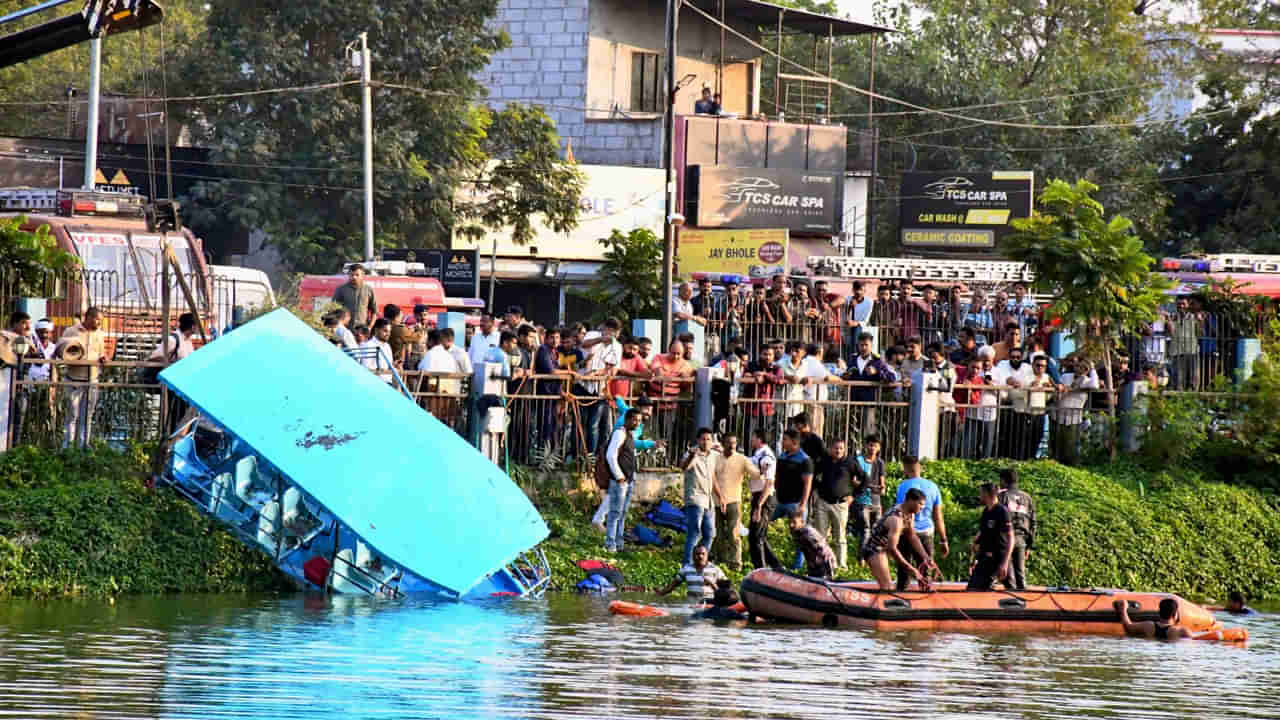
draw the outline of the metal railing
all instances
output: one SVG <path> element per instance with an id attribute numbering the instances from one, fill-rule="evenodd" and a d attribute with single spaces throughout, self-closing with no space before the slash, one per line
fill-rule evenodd
<path id="1" fill-rule="evenodd" d="M 158 363 L 112 362 L 89 369 L 97 375 L 70 377 L 66 371 L 87 368 L 54 361 L 36 361 L 23 364 L 20 378 L 17 368 L 1 369 L 14 377 L 8 408 L 10 446 L 25 444 L 46 447 L 82 446 L 101 441 L 121 448 L 133 441 L 153 441 L 163 438 L 171 425 L 180 418 L 180 401 L 163 386 L 146 378 L 147 370 L 164 366 Z M 31 369 L 50 368 L 50 380 L 32 379 Z"/>

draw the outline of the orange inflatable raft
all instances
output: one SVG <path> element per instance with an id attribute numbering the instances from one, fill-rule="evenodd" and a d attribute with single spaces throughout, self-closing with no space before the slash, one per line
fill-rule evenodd
<path id="1" fill-rule="evenodd" d="M 929 593 L 916 590 L 881 592 L 874 582 L 836 583 L 801 577 L 769 569 L 757 569 L 744 578 L 741 587 L 741 598 L 752 615 L 785 622 L 880 629 L 972 630 L 1113 634 L 1125 633 L 1112 603 L 1117 597 L 1127 600 L 1132 621 L 1157 620 L 1160 600 L 1173 596 L 1180 604 L 1181 625 L 1196 633 L 1222 630 L 1222 625 L 1203 607 L 1173 595 L 1158 593 L 1134 593 L 1121 590 L 1088 590 L 1033 588 L 1023 591 L 968 591 L 962 583 L 937 583 Z"/>
<path id="2" fill-rule="evenodd" d="M 612 601 L 609 606 L 610 614 L 643 617 L 656 617 L 667 616 L 668 612 L 659 608 L 642 604 L 623 601 Z"/>

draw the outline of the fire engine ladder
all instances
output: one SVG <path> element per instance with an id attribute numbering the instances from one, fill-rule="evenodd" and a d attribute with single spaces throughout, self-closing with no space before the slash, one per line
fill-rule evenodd
<path id="1" fill-rule="evenodd" d="M 807 266 L 820 276 L 893 280 L 910 279 L 914 281 L 937 282 L 990 283 L 1000 284 L 1033 281 L 1035 276 L 1024 263 L 1004 261 L 976 261 L 910 258 L 861 258 L 841 256 L 814 256 L 807 259 Z"/>
<path id="2" fill-rule="evenodd" d="M 93 39 L 116 33 L 137 30 L 160 22 L 163 16 L 163 8 L 152 0 L 87 0 L 79 12 L 0 37 L 0 68 L 12 66 L 43 55 Z M 48 0 L 35 6 L 0 16 L 0 27 L 68 3 L 74 0 Z"/>

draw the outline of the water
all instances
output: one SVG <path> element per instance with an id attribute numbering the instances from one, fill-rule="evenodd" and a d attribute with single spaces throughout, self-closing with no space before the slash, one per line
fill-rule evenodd
<path id="1" fill-rule="evenodd" d="M 396 602 L 352 598 L 209 596 L 124 598 L 111 605 L 98 601 L 5 602 L 0 605 L 0 718 L 467 718 L 883 718 L 891 715 L 980 718 L 1280 718 L 1280 614 L 1227 620 L 1248 627 L 1253 638 L 1246 649 L 1191 641 L 1175 645 L 1110 637 L 973 635 L 949 633 L 882 633 L 797 627 L 733 628 L 677 617 L 647 619 L 611 617 L 605 599 L 563 596 L 482 606 L 412 600 Z M 679 600 L 665 605 L 681 612 Z"/>

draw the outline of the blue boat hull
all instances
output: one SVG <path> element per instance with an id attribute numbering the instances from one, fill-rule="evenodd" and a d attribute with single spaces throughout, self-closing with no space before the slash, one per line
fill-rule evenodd
<path id="1" fill-rule="evenodd" d="M 302 590 L 391 597 L 413 594 L 429 594 L 452 599 L 470 600 L 500 596 L 540 595 L 549 583 L 550 572 L 544 555 L 535 549 L 521 554 L 516 560 L 491 573 L 461 595 L 407 568 L 394 565 L 357 531 L 321 506 L 299 485 L 275 469 L 231 434 L 204 426 L 204 434 L 225 437 L 216 451 L 206 447 L 202 454 L 196 445 L 203 429 L 196 424 L 173 445 L 163 480 L 204 514 L 217 520 L 244 545 L 263 553 Z"/>

